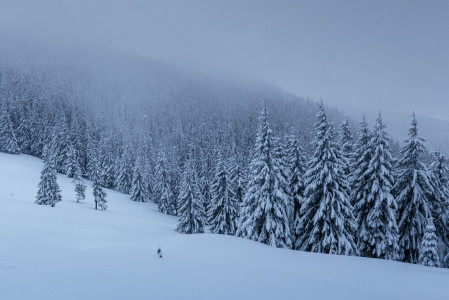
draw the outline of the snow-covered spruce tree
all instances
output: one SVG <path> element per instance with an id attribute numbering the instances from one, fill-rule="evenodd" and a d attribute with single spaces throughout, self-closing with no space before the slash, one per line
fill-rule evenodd
<path id="1" fill-rule="evenodd" d="M 22 112 L 21 116 L 17 120 L 19 124 L 16 129 L 12 128 L 15 133 L 18 145 L 22 153 L 31 154 L 31 145 L 34 139 L 33 135 L 33 131 L 32 124 L 34 120 L 32 119 L 34 116 L 33 112 L 28 111 L 27 113 Z"/>
<path id="2" fill-rule="evenodd" d="M 239 227 L 237 233 L 238 236 L 250 239 L 273 246 L 290 248 L 292 246 L 289 213 L 289 208 L 286 204 L 290 198 L 283 189 L 279 189 L 280 185 L 277 174 L 279 170 L 279 160 L 275 158 L 274 153 L 272 136 L 272 132 L 267 121 L 267 109 L 264 107 L 259 118 L 259 125 L 253 158 L 250 165 L 250 171 L 248 189 L 245 195 L 240 214 Z"/>
<path id="3" fill-rule="evenodd" d="M 93 192 L 95 204 L 95 209 L 98 210 L 106 210 L 107 208 L 107 202 L 106 198 L 107 194 L 106 193 L 103 189 L 100 184 L 101 177 L 99 173 L 101 172 L 97 169 L 95 169 L 93 173 L 93 179 L 92 177 L 93 187 Z"/>
<path id="4" fill-rule="evenodd" d="M 116 186 L 119 191 L 126 194 L 129 194 L 131 189 L 133 172 L 132 171 L 132 160 L 130 154 L 130 149 L 126 146 L 118 162 L 117 171 Z"/>
<path id="5" fill-rule="evenodd" d="M 202 200 L 203 198 L 200 192 L 197 182 L 197 177 L 192 162 L 192 158 L 188 158 L 185 163 L 180 188 L 178 202 L 179 209 L 178 213 L 180 216 L 178 225 L 176 229 L 179 232 L 188 234 L 203 233 L 206 220 L 206 214 Z"/>
<path id="6" fill-rule="evenodd" d="M 200 193 L 202 197 L 202 202 L 204 206 L 206 213 L 206 215 L 208 210 L 211 203 L 212 196 L 211 193 L 211 183 L 209 179 L 209 171 L 205 162 L 205 159 L 203 159 L 203 156 L 200 156 L 201 161 L 199 163 L 200 167 L 201 165 L 200 171 L 198 177 L 198 185 Z M 199 154 L 204 155 L 204 152 Z M 208 222 L 207 218 L 205 222 Z"/>
<path id="7" fill-rule="evenodd" d="M 48 122 L 45 117 L 39 116 L 38 112 L 35 108 L 32 112 L 31 117 L 30 133 L 31 137 L 30 142 L 30 154 L 35 156 L 42 157 L 45 143 L 47 139 L 48 134 L 49 130 L 48 126 Z"/>
<path id="8" fill-rule="evenodd" d="M 292 220 L 293 224 L 292 226 L 293 244 L 295 249 L 298 249 L 299 245 L 296 244 L 296 240 L 299 233 L 299 221 L 301 216 L 300 213 L 301 206 L 304 198 L 304 193 L 305 189 L 304 182 L 304 178 L 306 162 L 305 161 L 303 148 L 301 146 L 299 140 L 293 135 L 289 137 L 287 143 L 287 147 L 286 151 L 289 175 L 288 181 L 293 205 L 293 211 Z"/>
<path id="9" fill-rule="evenodd" d="M 231 184 L 231 188 L 239 204 L 239 206 L 243 203 L 244 191 L 245 182 L 243 173 L 241 163 L 238 158 L 238 154 L 236 150 L 235 140 L 233 144 L 232 150 L 226 164 L 226 168 L 230 178 Z"/>
<path id="10" fill-rule="evenodd" d="M 219 234 L 234 235 L 236 232 L 239 213 L 239 204 L 232 189 L 230 176 L 226 169 L 221 152 L 217 156 L 217 162 L 214 176 L 211 187 L 211 194 L 212 198 L 208 210 L 209 223 L 211 226 L 211 231 Z"/>
<path id="11" fill-rule="evenodd" d="M 391 190 L 394 180 L 392 173 L 392 157 L 390 150 L 389 139 L 385 129 L 381 114 L 379 114 L 369 145 L 371 154 L 371 158 L 367 169 L 363 175 L 366 177 L 365 187 L 368 192 L 365 197 L 358 198 L 354 205 L 354 212 L 358 225 L 357 244 L 361 255 L 366 257 L 379 258 L 391 260 L 397 260 L 399 248 L 398 245 L 398 230 L 396 220 L 396 214 L 397 206 L 394 198 L 391 193 Z"/>
<path id="12" fill-rule="evenodd" d="M 41 173 L 40 180 L 38 187 L 38 191 L 35 203 L 39 205 L 49 205 L 52 207 L 54 207 L 56 203 L 61 201 L 61 194 L 59 186 L 57 182 L 57 176 L 52 157 L 48 152 L 48 149 L 44 151 L 44 167 Z"/>
<path id="13" fill-rule="evenodd" d="M 137 159 L 134 169 L 133 176 L 130 193 L 131 193 L 131 198 L 129 198 L 133 201 L 140 202 L 146 202 L 146 198 L 147 186 L 144 180 L 143 174 L 142 171 L 142 161 L 141 159 Z"/>
<path id="14" fill-rule="evenodd" d="M 72 142 L 69 139 L 67 149 L 67 156 L 63 166 L 64 172 L 69 178 L 73 178 L 76 168 L 79 167 L 79 159 L 77 155 L 77 152 Z"/>
<path id="15" fill-rule="evenodd" d="M 115 182 L 116 181 L 114 163 L 115 152 L 116 150 L 111 140 L 112 139 L 105 138 L 100 141 L 99 147 L 99 168 L 100 168 L 99 172 L 100 180 L 101 185 L 107 188 L 114 188 Z"/>
<path id="16" fill-rule="evenodd" d="M 445 157 L 438 152 L 433 152 L 434 159 L 429 168 L 431 173 L 431 182 L 435 190 L 434 196 L 430 200 L 432 215 L 435 220 L 436 233 L 438 240 L 440 258 L 443 258 L 449 251 L 449 169 L 446 163 Z M 441 261 L 441 266 L 449 267 L 449 262 Z"/>
<path id="17" fill-rule="evenodd" d="M 277 178 L 275 190 L 279 191 L 287 196 L 284 200 L 285 204 L 288 209 L 287 213 L 290 224 L 290 233 L 293 234 L 292 229 L 294 208 L 294 204 L 292 194 L 290 189 L 290 185 L 289 178 L 290 177 L 289 170 L 289 165 L 288 158 L 286 152 L 286 147 L 281 139 L 277 138 L 273 138 L 273 164 L 274 172 Z M 293 241 L 292 244 L 293 247 Z"/>
<path id="18" fill-rule="evenodd" d="M 437 237 L 435 233 L 435 227 L 433 223 L 432 218 L 428 218 L 427 223 L 425 230 L 424 235 L 421 242 L 419 252 L 419 264 L 426 266 L 433 267 L 440 267 L 438 252 L 438 244 Z"/>
<path id="19" fill-rule="evenodd" d="M 160 149 L 157 156 L 155 170 L 155 185 L 154 190 L 156 202 L 158 203 L 158 209 L 163 213 L 171 215 L 175 215 L 176 211 L 175 200 L 171 187 L 170 175 L 168 171 L 168 163 L 167 158 L 163 150 Z"/>
<path id="20" fill-rule="evenodd" d="M 0 151 L 12 154 L 17 154 L 21 153 L 12 124 L 10 118 L 8 110 L 5 103 L 0 104 Z"/>
<path id="21" fill-rule="evenodd" d="M 351 171 L 351 163 L 353 159 L 354 154 L 353 151 L 353 135 L 350 128 L 348 119 L 346 119 L 341 123 L 340 127 L 339 138 L 339 146 L 341 150 L 342 154 L 346 161 L 345 164 L 344 169 L 344 173 L 348 176 L 350 175 Z"/>
<path id="22" fill-rule="evenodd" d="M 350 201 L 352 205 L 361 201 L 365 201 L 369 193 L 368 175 L 367 173 L 372 156 L 370 144 L 371 137 L 371 133 L 365 120 L 365 116 L 364 115 L 360 124 L 358 137 L 355 146 L 354 156 L 353 159 L 352 174 L 349 178 L 351 188 Z"/>
<path id="23" fill-rule="evenodd" d="M 179 216 L 178 203 L 180 187 L 181 180 L 182 174 L 183 173 L 181 167 L 172 152 L 171 155 L 169 156 L 168 163 L 168 172 L 170 180 L 170 184 L 174 199 L 175 199 L 174 204 L 176 209 L 175 210 L 175 215 Z"/>
<path id="24" fill-rule="evenodd" d="M 98 146 L 96 143 L 92 143 L 91 146 L 89 159 L 91 160 L 89 164 L 90 174 L 92 182 L 93 188 L 93 193 L 95 204 L 95 210 L 107 210 L 107 202 L 106 198 L 107 194 L 106 193 L 101 186 L 101 174 L 100 165 L 101 165 L 99 157 L 100 157 Z"/>
<path id="25" fill-rule="evenodd" d="M 80 168 L 81 166 L 81 174 L 87 172 L 86 167 L 86 136 L 85 138 L 86 131 L 84 119 L 81 112 L 76 109 L 75 108 L 71 115 L 70 134 L 70 141 L 73 146 L 75 151 L 75 155 L 73 155 L 77 158 Z"/>
<path id="26" fill-rule="evenodd" d="M 64 167 L 66 163 L 69 141 L 69 137 L 66 118 L 64 116 L 58 119 L 56 124 L 53 128 L 51 139 L 51 143 L 50 145 L 52 158 L 50 158 L 54 161 L 55 167 L 57 172 L 64 174 L 66 174 Z"/>
<path id="27" fill-rule="evenodd" d="M 157 201 L 158 199 L 155 198 L 154 187 L 155 183 L 154 168 L 154 161 L 152 155 L 149 154 L 148 153 L 143 162 L 144 162 L 142 172 L 143 179 L 145 183 L 146 188 L 145 195 L 145 201 L 152 201 L 158 204 Z"/>
<path id="28" fill-rule="evenodd" d="M 300 230 L 297 242 L 299 250 L 331 254 L 354 255 L 358 253 L 354 240 L 355 220 L 350 202 L 347 195 L 348 186 L 346 176 L 343 169 L 344 165 L 342 155 L 335 142 L 333 125 L 327 121 L 324 105 L 319 103 L 318 123 L 316 125 L 316 136 L 314 140 L 314 153 L 309 163 L 305 178 L 305 198 L 301 210 L 301 218 L 298 225 Z"/>
<path id="29" fill-rule="evenodd" d="M 81 202 L 80 201 L 85 199 L 86 184 L 84 182 L 82 175 L 81 167 L 80 167 L 79 163 L 78 163 L 74 165 L 73 178 L 72 182 L 74 183 L 75 187 L 76 196 L 77 202 Z"/>
<path id="30" fill-rule="evenodd" d="M 419 253 L 419 249 L 426 224 L 426 219 L 431 216 L 429 198 L 435 192 L 430 182 L 431 176 L 426 166 L 421 160 L 421 156 L 427 151 L 423 143 L 424 140 L 418 136 L 418 130 L 417 123 L 414 113 L 407 140 L 404 147 L 401 151 L 401 155 L 397 164 L 398 174 L 393 190 L 393 194 L 396 198 L 396 202 L 398 206 L 398 219 L 399 237 L 400 257 L 403 261 L 413 263 L 418 263 Z"/>
<path id="31" fill-rule="evenodd" d="M 95 209 L 98 210 L 106 210 L 107 208 L 106 192 L 103 189 L 100 185 L 99 180 L 94 180 L 93 183 L 93 192 L 95 204 Z"/>

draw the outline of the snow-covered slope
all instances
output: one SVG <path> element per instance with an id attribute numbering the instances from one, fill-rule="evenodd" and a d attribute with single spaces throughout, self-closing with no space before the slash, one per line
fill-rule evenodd
<path id="1" fill-rule="evenodd" d="M 0 153 L 0 299 L 357 299 L 449 299 L 449 270 L 430 268 L 407 264 L 370 259 L 315 254 L 274 248 L 251 241 L 238 238 L 208 234 L 194 235 L 182 235 L 174 231 L 178 219 L 158 213 L 154 203 L 132 203 L 127 196 L 114 191 L 108 191 L 108 211 L 95 211 L 90 188 L 86 200 L 81 204 L 76 203 L 71 180 L 62 176 L 57 177 L 63 193 L 63 200 L 54 208 L 35 205 L 34 201 L 42 163 L 39 159 L 24 155 L 17 156 Z M 163 259 L 157 258 L 156 249 L 162 247 Z"/>

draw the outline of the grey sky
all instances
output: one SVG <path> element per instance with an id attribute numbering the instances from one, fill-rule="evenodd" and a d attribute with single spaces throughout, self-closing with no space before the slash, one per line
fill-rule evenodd
<path id="1" fill-rule="evenodd" d="M 417 113 L 449 120 L 449 0 L 395 0 L 261 1 L 224 1 L 176 1 L 110 0 L 98 1 L 73 0 L 0 0 L 0 29 L 5 32 L 20 32 L 50 39 L 97 44 L 177 63 L 202 71 L 223 70 L 248 76 L 255 76 L 278 85 L 301 96 L 309 96 L 314 99 L 322 98 L 327 104 L 345 108 L 376 110 L 380 109 L 408 113 L 414 109 Z"/>

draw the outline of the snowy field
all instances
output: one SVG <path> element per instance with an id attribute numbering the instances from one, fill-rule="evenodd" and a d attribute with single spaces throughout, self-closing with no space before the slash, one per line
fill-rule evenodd
<path id="1" fill-rule="evenodd" d="M 58 181 L 62 190 L 63 201 L 54 208 L 34 204 L 42 163 L 39 159 L 24 155 L 8 155 L 0 152 L 0 299 L 358 299 L 449 299 L 449 270 L 370 259 L 315 254 L 274 248 L 244 239 L 209 234 L 193 235 L 183 235 L 174 231 L 178 219 L 161 214 L 153 203 L 132 203 L 128 196 L 108 189 L 108 211 L 95 211 L 90 186 L 84 203 L 76 203 L 71 179 L 58 175 Z M 163 259 L 159 259 L 156 254 L 157 247 L 162 247 Z"/>

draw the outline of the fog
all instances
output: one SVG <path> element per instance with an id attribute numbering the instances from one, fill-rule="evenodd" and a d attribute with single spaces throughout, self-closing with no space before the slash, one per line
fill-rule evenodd
<path id="1" fill-rule="evenodd" d="M 0 33 L 23 36 L 55 43 L 85 44 L 106 47 L 143 56 L 147 56 L 178 64 L 205 73 L 228 73 L 248 77 L 255 77 L 275 84 L 288 91 L 317 100 L 321 98 L 329 105 L 343 109 L 392 111 L 409 114 L 413 109 L 419 114 L 449 120 L 449 0 L 414 1 L 410 0 L 394 1 L 381 0 L 377 1 L 354 0 L 331 1 L 160 1 L 126 0 L 92 1 L 42 0 L 38 1 L 0 0 Z"/>

